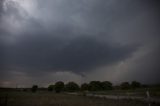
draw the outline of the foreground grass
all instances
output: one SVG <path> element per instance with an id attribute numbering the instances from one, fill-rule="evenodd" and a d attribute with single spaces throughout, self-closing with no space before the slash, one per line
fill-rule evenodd
<path id="1" fill-rule="evenodd" d="M 136 89 L 122 90 L 115 90 L 105 91 L 101 91 L 91 92 L 91 93 L 103 95 L 118 95 L 121 96 L 119 95 L 124 96 L 129 96 L 127 95 L 132 96 L 136 96 L 147 97 L 146 92 L 147 91 L 149 91 L 151 97 L 153 97 L 160 98 L 160 87 L 156 87 L 158 88 L 147 88 L 149 89 L 141 88 Z"/>
<path id="2" fill-rule="evenodd" d="M 81 96 L 72 95 L 62 94 L 57 94 L 49 92 L 39 92 L 35 93 L 27 92 L 1 92 L 0 95 L 0 100 L 1 104 L 0 105 L 2 106 L 5 104 L 2 104 L 5 100 L 6 95 L 8 95 L 7 106 L 148 106 L 148 103 L 140 102 L 142 101 L 128 100 L 113 100 L 102 98 L 89 97 Z M 158 104 L 153 104 L 150 106 L 158 106 Z"/>

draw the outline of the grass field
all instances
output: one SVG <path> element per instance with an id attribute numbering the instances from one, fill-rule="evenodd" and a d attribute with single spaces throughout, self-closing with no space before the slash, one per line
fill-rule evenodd
<path id="1" fill-rule="evenodd" d="M 107 95 L 118 95 L 121 96 L 119 95 L 129 96 L 127 95 L 134 96 L 139 96 L 146 97 L 147 95 L 146 96 L 146 91 L 149 91 L 151 97 L 153 97 L 160 98 L 160 88 L 148 88 L 150 89 L 138 88 L 140 89 L 131 90 L 133 89 L 129 90 L 117 90 L 103 91 L 99 91 L 93 92 L 94 94 Z"/>
<path id="2" fill-rule="evenodd" d="M 0 95 L 0 106 L 148 106 L 148 103 L 143 102 L 134 100 L 114 100 L 102 98 L 91 97 L 81 96 L 74 95 L 62 94 L 57 94 L 49 92 L 39 92 L 35 93 L 27 92 L 1 92 Z M 151 104 L 151 106 L 160 106 L 157 104 Z M 6 99 L 6 94 L 7 96 L 7 102 Z M 6 101 L 7 103 L 7 104 L 5 103 Z"/>

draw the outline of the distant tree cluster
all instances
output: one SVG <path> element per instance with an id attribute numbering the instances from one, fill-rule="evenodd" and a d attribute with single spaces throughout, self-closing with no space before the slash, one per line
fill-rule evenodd
<path id="1" fill-rule="evenodd" d="M 107 81 L 99 82 L 101 81 L 91 81 L 88 85 L 88 89 L 85 90 L 92 91 L 99 91 L 112 90 L 113 89 L 112 84 L 111 82 Z"/>
<path id="2" fill-rule="evenodd" d="M 65 82 L 59 81 L 54 84 L 48 86 L 48 91 L 53 91 L 57 93 L 64 92 L 64 91 L 69 92 L 85 91 L 104 91 L 116 89 L 126 90 L 130 89 L 134 89 L 142 87 L 141 83 L 136 81 L 132 81 L 131 83 L 127 82 L 123 82 L 119 85 L 117 86 L 113 86 L 113 84 L 111 82 L 107 81 L 91 81 L 88 83 L 84 83 L 79 86 L 77 83 L 73 82 L 69 82 L 65 84 L 63 83 Z M 38 89 L 38 85 L 33 85 L 31 89 L 32 92 L 36 92 Z"/>
<path id="3" fill-rule="evenodd" d="M 32 92 L 36 92 L 38 89 L 38 85 L 33 85 L 31 89 Z"/>
<path id="4" fill-rule="evenodd" d="M 48 87 L 48 91 L 56 91 L 54 92 L 59 93 L 64 91 L 73 92 L 81 90 L 80 89 L 79 85 L 74 82 L 69 82 L 66 84 L 63 83 L 65 82 L 59 81 L 57 82 L 53 85 L 49 85 Z"/>
<path id="5" fill-rule="evenodd" d="M 49 85 L 48 87 L 48 91 L 54 91 L 58 93 L 64 91 L 70 92 L 83 91 L 96 91 L 107 90 L 111 90 L 113 89 L 112 84 L 111 82 L 107 81 L 102 82 L 98 81 L 92 81 L 89 83 L 84 83 L 80 85 L 82 86 L 80 86 L 74 82 L 69 82 L 66 84 L 65 84 L 61 81 L 56 82 L 54 85 Z"/>
<path id="6" fill-rule="evenodd" d="M 140 88 L 142 86 L 140 82 L 134 81 L 130 82 L 132 83 L 126 82 L 122 82 L 120 86 L 121 89 L 125 90 L 129 89 L 133 89 Z"/>

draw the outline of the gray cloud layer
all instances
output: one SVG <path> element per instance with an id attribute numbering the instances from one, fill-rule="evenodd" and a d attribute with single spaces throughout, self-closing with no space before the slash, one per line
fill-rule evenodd
<path id="1" fill-rule="evenodd" d="M 122 73 L 116 77 L 127 80 L 133 80 L 133 79 L 145 82 L 151 79 L 150 83 L 159 82 L 158 75 L 160 75 L 158 62 L 160 61 L 159 56 L 160 49 L 159 45 L 159 26 L 160 28 L 159 19 L 159 6 L 158 8 L 159 1 L 155 0 L 152 1 L 148 0 L 130 0 L 126 1 L 110 0 L 67 0 L 34 0 L 36 1 L 28 0 L 22 0 L 21 2 L 17 0 L 0 0 L 0 51 L 0 69 L 2 77 L 0 83 L 7 81 L 11 83 L 7 77 L 16 76 L 15 72 L 22 73 L 23 78 L 28 78 L 32 79 L 33 77 L 39 79 L 45 72 L 47 76 L 52 73 L 56 73 L 60 71 L 74 73 L 78 75 L 83 73 L 87 76 L 86 80 L 93 80 L 97 78 L 108 80 L 107 75 L 102 78 L 101 75 L 95 77 L 94 72 L 103 67 L 109 67 L 101 72 L 102 74 L 107 72 L 113 76 L 117 75 L 113 74 L 115 67 L 120 66 L 116 64 L 123 62 L 128 67 L 123 70 L 128 70 L 127 73 L 120 68 L 117 69 Z M 141 79 L 137 70 L 141 70 L 141 72 L 148 73 L 146 78 Z M 16 82 L 17 78 L 15 77 L 13 82 Z M 47 77 L 44 81 L 47 82 Z M 113 78 L 111 80 L 115 81 Z"/>

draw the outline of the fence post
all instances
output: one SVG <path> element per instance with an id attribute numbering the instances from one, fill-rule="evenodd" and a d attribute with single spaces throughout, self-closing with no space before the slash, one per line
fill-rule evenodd
<path id="1" fill-rule="evenodd" d="M 147 100 L 149 104 L 149 106 L 151 106 L 150 100 L 151 102 L 150 98 L 150 94 L 148 90 L 147 92 L 146 90 Z"/>

